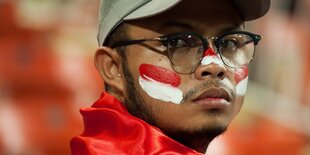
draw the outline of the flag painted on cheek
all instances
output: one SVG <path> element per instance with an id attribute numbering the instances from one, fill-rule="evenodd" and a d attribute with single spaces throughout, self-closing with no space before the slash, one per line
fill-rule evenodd
<path id="1" fill-rule="evenodd" d="M 247 86 L 248 80 L 248 67 L 242 67 L 244 68 L 236 69 L 235 72 L 235 80 L 237 84 L 236 91 L 237 95 L 242 96 L 244 96 L 246 93 Z"/>
<path id="2" fill-rule="evenodd" d="M 183 97 L 183 92 L 178 88 L 179 84 L 180 86 L 181 80 L 180 76 L 173 71 L 168 70 L 164 68 L 148 64 L 141 64 L 139 68 L 139 72 L 140 74 L 139 79 L 139 83 L 141 87 L 150 97 L 167 102 L 171 102 L 177 104 L 178 104 L 182 101 Z"/>

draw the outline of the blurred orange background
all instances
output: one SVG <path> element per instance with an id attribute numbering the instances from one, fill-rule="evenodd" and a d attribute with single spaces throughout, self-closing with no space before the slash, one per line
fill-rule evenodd
<path id="1" fill-rule="evenodd" d="M 98 46 L 96 38 L 97 28 L 97 16 L 99 1 L 70 0 L 0 0 L 0 155 L 65 155 L 70 154 L 69 140 L 83 131 L 82 119 L 79 113 L 79 108 L 90 106 L 100 95 L 103 89 L 103 84 L 93 64 L 93 56 Z M 246 23 L 248 30 L 265 36 L 257 49 L 254 61 L 250 67 L 250 81 L 247 95 L 243 108 L 226 133 L 212 142 L 207 154 L 212 155 L 310 155 L 310 149 L 310 50 L 310 0 L 272 0 L 272 7 L 268 15 L 256 21 Z"/>

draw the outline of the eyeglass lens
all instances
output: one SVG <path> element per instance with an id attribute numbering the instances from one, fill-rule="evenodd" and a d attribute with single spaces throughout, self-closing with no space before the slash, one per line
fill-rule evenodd
<path id="1" fill-rule="evenodd" d="M 224 37 L 219 41 L 218 50 L 223 61 L 227 66 L 232 67 L 234 68 L 243 66 L 249 64 L 252 59 L 254 54 L 254 50 L 255 46 L 253 40 L 249 35 L 243 34 L 231 34 Z"/>
<path id="2" fill-rule="evenodd" d="M 175 70 L 180 73 L 189 73 L 193 72 L 200 63 L 203 56 L 204 51 L 207 49 L 203 48 L 209 45 L 204 46 L 204 40 L 202 37 L 192 34 L 178 34 L 176 35 L 170 36 L 167 40 L 168 54 L 171 61 Z M 226 66 L 235 68 L 240 67 L 246 65 L 251 61 L 254 54 L 254 50 L 255 46 L 252 37 L 246 34 L 239 34 L 235 33 L 237 34 L 232 34 L 226 35 L 220 38 L 218 38 L 216 47 L 219 53 L 222 60 Z"/>

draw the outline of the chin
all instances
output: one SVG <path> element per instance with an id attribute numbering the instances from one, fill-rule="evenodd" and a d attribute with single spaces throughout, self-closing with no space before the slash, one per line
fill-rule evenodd
<path id="1" fill-rule="evenodd" d="M 211 118 L 209 118 L 202 122 L 200 122 L 200 121 L 195 124 L 192 123 L 192 125 L 188 125 L 188 127 L 185 131 L 187 132 L 188 136 L 199 137 L 203 137 L 208 140 L 210 141 L 214 139 L 216 137 L 224 133 L 227 129 L 230 123 L 230 119 L 227 118 L 220 115 L 216 115 L 218 116 L 214 116 Z"/>
<path id="2" fill-rule="evenodd" d="M 191 129 L 191 132 L 193 132 L 193 134 L 197 134 L 201 136 L 209 137 L 211 139 L 215 138 L 217 136 L 222 134 L 227 130 L 228 124 L 224 122 L 216 122 L 212 123 L 203 125 L 200 127 Z"/>

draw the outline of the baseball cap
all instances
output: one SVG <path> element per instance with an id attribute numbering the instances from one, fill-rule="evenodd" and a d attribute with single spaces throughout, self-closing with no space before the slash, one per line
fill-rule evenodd
<path id="1" fill-rule="evenodd" d="M 183 0 L 101 0 L 99 11 L 99 29 L 97 39 L 98 39 L 99 47 L 105 43 L 106 39 L 109 35 L 118 25 L 124 21 L 128 21 L 133 20 L 150 17 L 164 12 L 175 6 Z M 242 17 L 244 21 L 248 21 L 256 19 L 261 17 L 265 15 L 268 11 L 270 7 L 270 0 L 230 0 L 233 1 L 237 9 Z"/>

